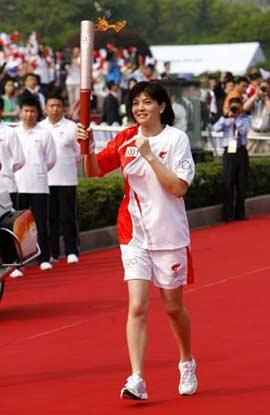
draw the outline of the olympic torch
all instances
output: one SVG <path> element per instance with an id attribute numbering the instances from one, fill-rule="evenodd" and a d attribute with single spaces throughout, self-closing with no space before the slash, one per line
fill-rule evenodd
<path id="1" fill-rule="evenodd" d="M 86 20 L 81 22 L 80 51 L 81 49 L 80 61 L 81 59 L 80 66 L 80 123 L 84 125 L 85 128 L 88 128 L 90 120 L 90 112 L 92 73 L 92 59 L 94 40 L 94 34 L 95 24 L 90 21 Z M 80 147 L 82 155 L 87 155 L 89 147 L 89 140 L 80 140 Z"/>
<path id="2" fill-rule="evenodd" d="M 92 59 L 94 44 L 94 34 L 95 30 L 100 31 L 105 31 L 109 29 L 112 29 L 118 32 L 124 28 L 127 22 L 125 21 L 119 21 L 114 24 L 110 24 L 104 17 L 98 19 L 98 23 L 96 24 L 88 20 L 82 21 L 81 22 L 80 51 L 81 49 L 80 76 L 81 79 L 80 84 L 80 123 L 84 125 L 85 128 L 88 128 L 90 120 L 90 107 L 92 74 Z M 80 140 L 81 155 L 87 155 L 89 151 L 89 140 Z"/>

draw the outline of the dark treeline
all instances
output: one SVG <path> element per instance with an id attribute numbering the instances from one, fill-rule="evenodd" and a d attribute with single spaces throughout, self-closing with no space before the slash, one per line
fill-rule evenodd
<path id="1" fill-rule="evenodd" d="M 47 0 L 43 2 L 39 0 L 0 0 L 0 32 L 11 32 L 18 30 L 27 36 L 31 31 L 37 31 L 41 33 L 43 41 L 54 47 L 65 47 L 70 39 L 79 32 L 80 20 L 87 19 L 95 21 L 109 10 L 111 14 L 110 21 L 126 19 L 128 23 L 127 29 L 138 32 L 149 44 L 191 44 L 260 41 L 267 56 L 270 56 L 270 33 L 269 29 L 270 17 L 270 9 L 267 1 L 253 2 L 214 0 L 139 0 L 131 2 L 130 0 L 103 0 L 99 2 L 84 0 Z"/>

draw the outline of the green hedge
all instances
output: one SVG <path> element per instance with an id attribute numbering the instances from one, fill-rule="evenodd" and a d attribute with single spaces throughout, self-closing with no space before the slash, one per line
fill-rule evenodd
<path id="1" fill-rule="evenodd" d="M 100 179 L 80 179 L 78 190 L 79 220 L 80 231 L 100 228 L 111 225 L 115 225 L 116 221 L 118 208 L 123 196 L 123 178 L 120 176 L 110 176 Z"/>
<path id="2" fill-rule="evenodd" d="M 110 176 L 100 179 L 80 179 L 78 190 L 80 231 L 99 228 L 115 224 L 119 205 L 123 196 L 123 178 L 120 176 Z M 221 163 L 198 163 L 196 166 L 196 174 L 193 182 L 185 198 L 186 205 L 187 209 L 192 209 L 214 205 L 222 203 L 223 186 L 222 185 L 222 167 Z M 259 158 L 250 160 L 250 172 L 248 193 L 247 197 L 252 197 L 265 194 L 270 194 L 270 158 Z"/>

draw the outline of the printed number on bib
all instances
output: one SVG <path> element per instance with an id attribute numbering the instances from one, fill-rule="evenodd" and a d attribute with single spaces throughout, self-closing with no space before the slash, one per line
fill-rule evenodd
<path id="1" fill-rule="evenodd" d="M 127 147 L 125 155 L 128 157 L 137 157 L 137 156 L 139 152 L 138 153 L 138 148 L 134 146 L 131 146 Z"/>

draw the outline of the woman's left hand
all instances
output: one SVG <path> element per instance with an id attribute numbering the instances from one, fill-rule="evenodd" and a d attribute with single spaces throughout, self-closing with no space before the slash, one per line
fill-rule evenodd
<path id="1" fill-rule="evenodd" d="M 135 144 L 138 149 L 140 153 L 145 159 L 149 161 L 154 157 L 150 147 L 149 141 L 147 138 L 143 137 L 138 137 L 135 142 Z"/>

